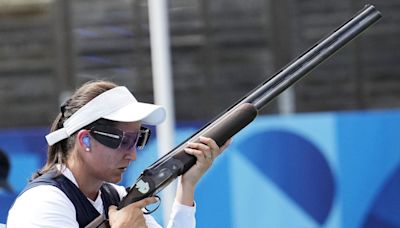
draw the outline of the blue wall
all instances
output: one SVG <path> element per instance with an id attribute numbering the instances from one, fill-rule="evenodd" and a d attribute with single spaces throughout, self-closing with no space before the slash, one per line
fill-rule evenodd
<path id="1" fill-rule="evenodd" d="M 263 227 L 400 227 L 400 198 L 398 193 L 400 189 L 400 110 L 385 111 L 310 114 L 287 116 L 261 116 L 234 137 L 233 143 L 225 153 L 215 161 L 214 166 L 201 181 L 196 192 L 198 227 L 230 227 L 234 228 Z M 12 163 L 11 182 L 17 191 L 21 190 L 30 174 L 44 163 L 46 144 L 43 137 L 47 129 L 41 129 L 5 130 L 0 133 L 0 146 L 9 152 Z M 129 185 L 134 181 L 142 170 L 156 159 L 156 143 L 153 139 L 148 148 L 138 153 L 138 159 L 128 171 L 122 184 Z M 199 124 L 191 126 L 182 126 L 178 129 L 177 144 L 200 128 Z M 158 220 L 162 214 L 160 209 L 155 215 Z M 5 201 L 0 198 L 1 208 Z M 0 217 L 0 224 L 5 219 Z"/>

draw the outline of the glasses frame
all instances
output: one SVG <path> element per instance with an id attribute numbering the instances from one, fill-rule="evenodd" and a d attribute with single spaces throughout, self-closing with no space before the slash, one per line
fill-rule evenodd
<path id="1" fill-rule="evenodd" d="M 127 150 L 131 150 L 135 145 L 138 150 L 143 149 L 147 143 L 151 135 L 151 131 L 149 128 L 141 126 L 138 132 L 126 132 L 119 129 L 115 127 L 103 125 L 95 125 L 89 129 L 90 135 L 97 141 L 103 145 L 110 148 L 115 149 L 120 149 L 122 144 L 126 140 L 131 141 L 132 134 L 136 134 L 136 139 L 134 139 L 133 145 L 126 148 L 121 148 Z M 106 137 L 111 139 L 111 141 L 106 142 L 102 137 Z M 112 130 L 114 132 L 106 131 L 108 130 Z M 111 144 L 115 144 L 116 146 L 112 145 Z M 113 140 L 118 140 L 113 142 Z"/>

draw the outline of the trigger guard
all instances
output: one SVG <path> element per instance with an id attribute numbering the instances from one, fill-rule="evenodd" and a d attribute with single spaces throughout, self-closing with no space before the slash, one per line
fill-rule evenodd
<path id="1" fill-rule="evenodd" d="M 158 202 L 157 200 L 158 204 L 153 210 L 149 210 L 145 207 L 144 206 L 145 211 L 142 213 L 147 215 L 152 213 L 158 209 L 161 203 L 161 199 L 158 195 L 154 195 L 154 198 L 155 196 L 158 200 Z"/>

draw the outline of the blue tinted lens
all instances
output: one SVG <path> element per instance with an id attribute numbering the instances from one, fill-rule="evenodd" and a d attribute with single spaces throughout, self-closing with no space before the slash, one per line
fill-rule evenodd
<path id="1" fill-rule="evenodd" d="M 117 128 L 109 126 L 98 125 L 91 128 L 90 133 L 97 141 L 106 146 L 111 148 L 116 149 L 120 148 L 124 150 L 132 150 L 136 145 L 140 150 L 145 146 L 150 136 L 150 129 L 143 127 L 137 132 L 125 132 Z"/>
<path id="2" fill-rule="evenodd" d="M 138 133 L 126 132 L 123 137 L 120 144 L 120 148 L 124 150 L 131 150 L 136 146 L 138 139 Z"/>

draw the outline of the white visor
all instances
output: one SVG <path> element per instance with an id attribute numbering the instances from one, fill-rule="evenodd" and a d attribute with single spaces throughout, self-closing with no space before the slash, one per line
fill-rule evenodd
<path id="1" fill-rule="evenodd" d="M 63 128 L 57 130 L 46 135 L 46 139 L 49 145 L 52 145 L 70 136 L 78 130 L 101 118 L 119 122 L 131 122 L 140 121 L 144 124 L 152 125 L 156 125 L 164 121 L 166 114 L 164 107 L 152 104 L 138 102 L 126 87 L 122 86 L 118 86 L 103 93 L 94 98 L 76 112 L 63 123 Z"/>

